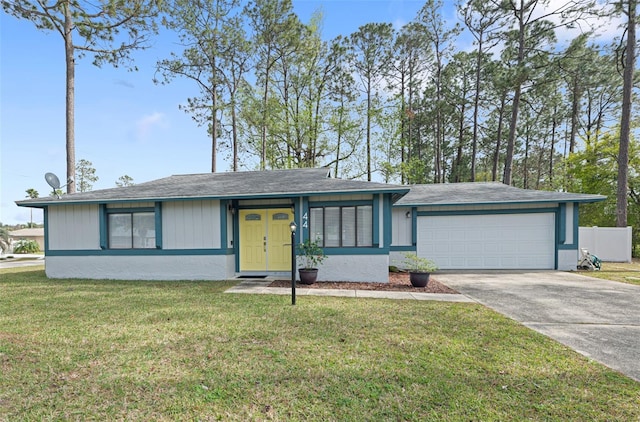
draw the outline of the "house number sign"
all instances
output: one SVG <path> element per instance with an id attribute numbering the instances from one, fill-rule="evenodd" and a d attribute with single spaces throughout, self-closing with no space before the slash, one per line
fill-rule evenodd
<path id="1" fill-rule="evenodd" d="M 302 217 L 303 222 L 302 225 L 303 228 L 308 228 L 308 213 L 305 212 Z"/>

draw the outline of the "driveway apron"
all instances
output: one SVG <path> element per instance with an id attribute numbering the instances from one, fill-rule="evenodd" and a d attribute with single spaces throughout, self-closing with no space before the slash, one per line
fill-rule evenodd
<path id="1" fill-rule="evenodd" d="M 522 271 L 518 272 L 486 271 L 480 272 L 440 272 L 435 278 L 474 300 L 491 308 L 587 356 L 640 382 L 640 286 L 598 279 L 573 273 L 546 271 Z"/>

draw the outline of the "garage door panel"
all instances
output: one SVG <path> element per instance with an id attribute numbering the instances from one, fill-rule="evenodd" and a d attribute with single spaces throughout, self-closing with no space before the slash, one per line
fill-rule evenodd
<path id="1" fill-rule="evenodd" d="M 553 213 L 531 213 L 527 214 L 503 214 L 443 216 L 419 216 L 417 228 L 418 233 L 417 246 L 418 255 L 432 259 L 443 269 L 553 269 L 555 265 L 555 217 Z"/>
<path id="2" fill-rule="evenodd" d="M 468 243 L 465 248 L 465 245 L 460 245 L 461 247 L 466 249 L 467 253 L 472 256 L 482 254 L 484 249 L 484 244 L 481 242 L 474 242 L 472 243 Z"/>

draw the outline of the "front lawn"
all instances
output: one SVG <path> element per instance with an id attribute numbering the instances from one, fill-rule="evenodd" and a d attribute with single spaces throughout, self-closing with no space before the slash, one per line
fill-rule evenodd
<path id="1" fill-rule="evenodd" d="M 479 305 L 420 301 L 405 301 L 301 296 L 293 307 L 288 296 L 235 294 L 222 293 L 235 282 L 177 282 L 48 280 L 41 269 L 0 270 L 0 420 L 342 420 L 443 420 L 640 420 L 640 385 L 525 327 Z"/>

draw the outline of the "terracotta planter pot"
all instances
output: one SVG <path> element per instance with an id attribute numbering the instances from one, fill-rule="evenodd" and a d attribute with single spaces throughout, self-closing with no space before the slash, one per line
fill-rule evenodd
<path id="1" fill-rule="evenodd" d="M 411 272 L 409 273 L 410 277 L 410 281 L 413 287 L 426 287 L 428 283 L 430 277 L 430 273 L 426 272 Z"/>
<path id="2" fill-rule="evenodd" d="M 313 268 L 311 269 L 298 269 L 299 273 L 300 283 L 303 284 L 309 285 L 314 283 L 317 279 L 317 277 L 318 269 Z"/>

